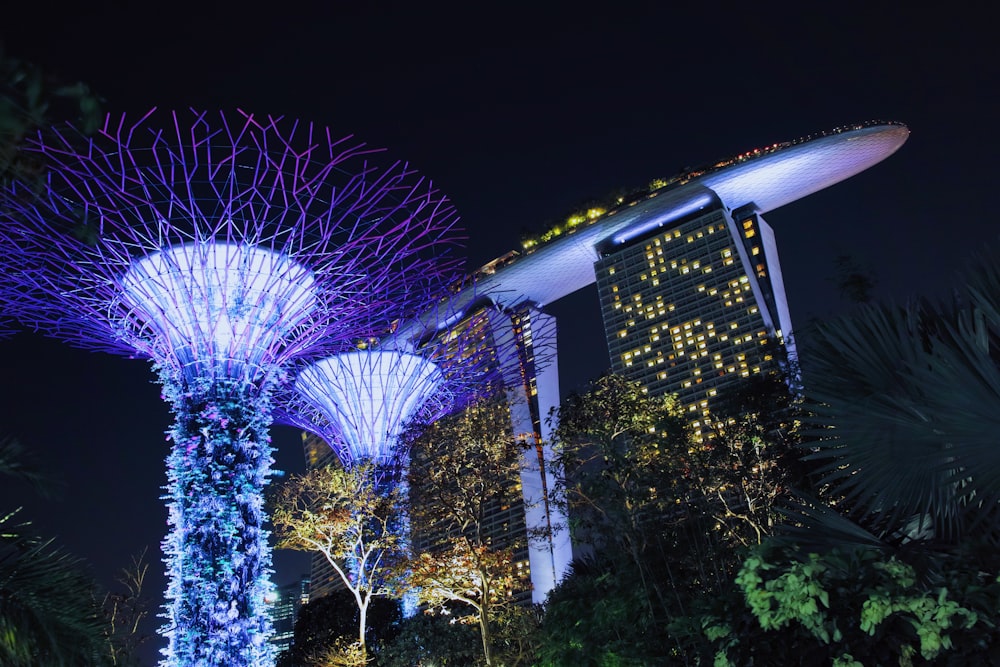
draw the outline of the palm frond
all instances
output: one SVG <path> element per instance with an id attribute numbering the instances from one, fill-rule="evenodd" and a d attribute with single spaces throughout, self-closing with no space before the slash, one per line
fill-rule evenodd
<path id="1" fill-rule="evenodd" d="M 95 603 L 93 582 L 83 568 L 81 561 L 54 547 L 51 540 L 41 540 L 26 532 L 25 524 L 12 525 L 13 512 L 0 520 L 0 664 L 14 667 L 43 664 L 56 666 L 98 664 L 99 656 L 105 652 L 104 628 Z"/>

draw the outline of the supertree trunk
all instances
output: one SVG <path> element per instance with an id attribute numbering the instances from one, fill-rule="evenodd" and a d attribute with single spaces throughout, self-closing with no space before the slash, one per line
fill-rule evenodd
<path id="1" fill-rule="evenodd" d="M 169 400 L 176 419 L 169 433 L 173 448 L 167 459 L 168 475 L 167 493 L 169 533 L 163 545 L 168 570 L 167 609 L 172 624 L 162 630 L 169 640 L 163 666 L 258 667 L 274 664 L 272 650 L 267 640 L 272 632 L 264 598 L 270 586 L 271 559 L 267 543 L 263 491 L 269 477 L 272 460 L 268 426 L 271 420 L 270 390 L 228 379 L 181 381 L 164 373 L 164 397 Z"/>

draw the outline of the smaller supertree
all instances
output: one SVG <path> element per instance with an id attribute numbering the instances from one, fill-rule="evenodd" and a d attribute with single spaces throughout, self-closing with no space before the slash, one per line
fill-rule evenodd
<path id="1" fill-rule="evenodd" d="M 372 487 L 390 503 L 392 516 L 371 518 L 366 530 L 349 521 L 342 527 L 365 537 L 351 542 L 330 534 L 300 539 L 306 513 L 293 514 L 294 507 L 303 504 L 302 480 L 292 480 L 290 487 L 299 487 L 297 494 L 282 493 L 281 502 L 286 506 L 277 513 L 285 523 L 278 524 L 286 547 L 321 551 L 357 600 L 362 626 L 358 634 L 363 638 L 365 610 L 373 595 L 391 595 L 405 588 L 405 573 L 397 566 L 408 544 L 409 524 L 406 506 L 408 453 L 400 446 L 403 429 L 411 422 L 427 423 L 452 410 L 459 409 L 480 394 L 496 388 L 497 366 L 483 348 L 483 340 L 474 329 L 436 335 L 438 327 L 430 327 L 429 342 L 412 341 L 400 331 L 381 340 L 366 339 L 354 350 L 330 356 L 303 366 L 291 392 L 279 401 L 278 419 L 318 434 L 332 446 L 344 468 L 328 481 L 340 487 L 339 476 L 350 475 L 361 488 L 357 475 L 370 475 Z M 355 504 L 344 498 L 339 505 L 354 506 L 353 515 L 366 515 L 368 503 Z M 415 612 L 415 597 L 404 595 L 404 614 Z M 429 309 L 438 314 L 447 310 L 440 306 Z M 380 545 L 381 553 L 373 554 L 372 545 Z M 333 543 L 346 548 L 330 548 Z M 410 332 L 424 329 L 415 326 Z"/>

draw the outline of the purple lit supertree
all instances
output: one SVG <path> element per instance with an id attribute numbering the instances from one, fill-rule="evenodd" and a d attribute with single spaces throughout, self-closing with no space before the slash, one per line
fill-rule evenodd
<path id="1" fill-rule="evenodd" d="M 340 351 L 318 358 L 300 359 L 295 380 L 279 399 L 278 420 L 319 434 L 334 450 L 342 464 L 349 467 L 358 463 L 370 463 L 391 477 L 405 458 L 405 452 L 399 452 L 399 437 L 406 426 L 413 422 L 428 423 L 450 412 L 460 409 L 477 398 L 498 390 L 500 379 L 499 367 L 481 332 L 472 327 L 447 330 L 444 322 L 462 317 L 445 302 L 429 308 L 418 321 L 403 323 L 403 329 L 358 341 L 354 349 Z M 429 318 L 444 318 L 440 324 L 430 322 Z"/>
<path id="2" fill-rule="evenodd" d="M 448 330 L 446 323 L 462 319 L 462 312 L 452 312 L 450 300 L 429 308 L 418 320 L 403 324 L 404 331 L 359 341 L 357 348 L 301 363 L 294 383 L 277 401 L 276 419 L 318 434 L 331 446 L 344 468 L 363 467 L 374 475 L 373 483 L 380 494 L 406 493 L 409 457 L 400 439 L 405 428 L 412 424 L 427 424 L 500 388 L 500 369 L 481 329 L 466 326 Z M 346 588 L 356 595 L 362 624 L 370 598 L 393 588 L 385 579 L 386 571 L 401 553 L 380 553 L 378 558 L 365 557 L 369 545 L 360 539 L 344 563 L 332 563 Z M 407 545 L 410 539 L 407 511 L 397 509 L 398 514 L 372 530 L 389 530 L 401 539 L 392 544 Z M 403 596 L 403 614 L 411 617 L 416 610 L 415 593 Z"/>
<path id="3" fill-rule="evenodd" d="M 173 413 L 166 493 L 170 531 L 163 544 L 168 572 L 164 665 L 260 666 L 273 663 L 264 597 L 269 587 L 270 553 L 264 528 L 263 489 L 270 475 L 271 451 L 269 436 L 273 395 L 292 360 L 320 346 L 326 351 L 351 348 L 356 338 L 377 335 L 421 308 L 459 275 L 462 263 L 447 254 L 458 241 L 455 212 L 447 200 L 403 163 L 380 168 L 371 162 L 373 151 L 347 137 L 335 140 L 327 129 L 276 118 L 191 112 L 186 122 L 173 113 L 159 125 L 150 113 L 134 122 L 109 117 L 100 133 L 90 139 L 71 128 L 41 134 L 28 148 L 43 158 L 49 174 L 43 191 L 14 183 L 3 191 L 4 231 L 2 241 L 21 261 L 4 261 L 19 290 L 12 313 L 28 325 L 81 346 L 151 359 Z"/>

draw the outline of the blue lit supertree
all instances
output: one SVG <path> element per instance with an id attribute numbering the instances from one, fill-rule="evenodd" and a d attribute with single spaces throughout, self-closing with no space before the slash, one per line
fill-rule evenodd
<path id="1" fill-rule="evenodd" d="M 173 414 L 166 492 L 170 531 L 163 544 L 168 572 L 164 665 L 259 666 L 274 662 L 267 640 L 270 630 L 263 599 L 269 587 L 270 557 L 262 498 L 272 462 L 269 435 L 273 395 L 291 362 L 321 344 L 325 352 L 386 331 L 393 322 L 420 309 L 458 275 L 462 264 L 447 253 L 458 240 L 454 210 L 445 198 L 404 164 L 375 165 L 373 151 L 347 137 L 335 140 L 327 129 L 275 118 L 194 112 L 158 119 L 151 113 L 135 121 L 108 118 L 102 130 L 91 139 L 68 127 L 43 134 L 27 148 L 42 158 L 49 173 L 44 188 L 13 183 L 3 191 L 5 266 L 18 291 L 9 308 L 26 324 L 80 346 L 152 359 Z"/>

